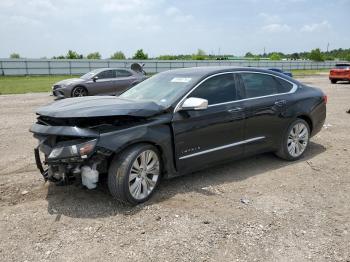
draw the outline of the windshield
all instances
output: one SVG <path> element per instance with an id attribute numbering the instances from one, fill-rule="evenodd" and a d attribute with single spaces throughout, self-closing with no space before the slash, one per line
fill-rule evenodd
<path id="1" fill-rule="evenodd" d="M 199 79 L 199 76 L 180 75 L 176 74 L 169 72 L 160 73 L 140 83 L 134 87 L 128 90 L 118 97 L 129 99 L 136 100 L 149 100 L 154 102 L 165 107 L 169 106 L 174 102 Z"/>
<path id="2" fill-rule="evenodd" d="M 102 70 L 99 69 L 95 69 L 97 70 L 94 70 L 85 74 L 80 77 L 81 79 L 88 80 L 92 78 L 94 76 Z"/>

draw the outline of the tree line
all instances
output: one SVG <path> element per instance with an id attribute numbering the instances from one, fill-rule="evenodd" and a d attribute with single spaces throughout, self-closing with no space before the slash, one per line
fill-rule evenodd
<path id="1" fill-rule="evenodd" d="M 344 49 L 340 48 L 329 51 L 321 51 L 318 47 L 308 52 L 298 52 L 287 54 L 280 52 L 275 52 L 260 54 L 254 54 L 248 51 L 243 58 L 249 59 L 258 60 L 264 59 L 275 60 L 275 61 L 284 59 L 291 60 L 309 60 L 321 62 L 327 60 L 343 60 L 350 61 L 350 49 Z M 225 55 L 217 55 L 207 54 L 203 49 L 198 49 L 196 53 L 192 54 L 168 55 L 162 55 L 157 57 L 151 58 L 145 53 L 143 49 L 140 49 L 135 52 L 135 54 L 130 58 L 140 60 L 154 59 L 165 60 L 229 60 L 242 58 L 243 57 L 238 57 L 229 54 Z M 66 55 L 55 56 L 51 59 L 101 59 L 102 57 L 99 52 L 93 52 L 85 56 L 73 50 L 69 50 Z M 117 51 L 109 57 L 110 59 L 125 60 L 126 58 L 125 54 L 121 51 Z M 14 53 L 10 55 L 10 58 L 21 58 L 18 53 Z"/>

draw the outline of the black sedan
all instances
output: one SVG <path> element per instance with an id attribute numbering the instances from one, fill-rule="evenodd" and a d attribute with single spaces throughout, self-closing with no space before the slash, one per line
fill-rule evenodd
<path id="1" fill-rule="evenodd" d="M 31 130 L 39 141 L 39 147 L 35 150 L 37 165 L 45 179 L 61 183 L 69 183 L 70 180 L 82 178 L 82 183 L 89 188 L 94 188 L 102 175 L 107 174 L 108 186 L 112 195 L 121 201 L 135 204 L 143 202 L 150 198 L 161 178 L 169 178 L 193 172 L 223 162 L 264 152 L 275 152 L 277 156 L 292 161 L 301 158 L 309 146 L 310 137 L 319 132 L 325 120 L 327 96 L 320 90 L 303 84 L 285 75 L 268 70 L 248 68 L 212 67 L 178 69 L 157 74 L 125 92 L 118 97 L 103 97 L 75 98 L 59 101 L 39 109 L 37 123 L 32 126 Z M 45 169 L 40 159 L 39 150 L 45 154 Z"/>

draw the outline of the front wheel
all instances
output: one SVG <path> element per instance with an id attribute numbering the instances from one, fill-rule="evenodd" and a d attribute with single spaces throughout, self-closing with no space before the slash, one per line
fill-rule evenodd
<path id="1" fill-rule="evenodd" d="M 127 149 L 113 159 L 108 172 L 108 185 L 110 193 L 117 199 L 122 202 L 134 205 L 147 201 L 152 195 L 158 184 L 161 173 L 161 165 L 160 156 L 157 148 L 151 145 L 143 144 L 138 144 Z"/>
<path id="2" fill-rule="evenodd" d="M 336 84 L 337 82 L 337 80 L 333 79 L 330 80 L 332 84 Z"/>
<path id="3" fill-rule="evenodd" d="M 276 153 L 280 158 L 291 161 L 297 160 L 302 157 L 306 150 L 309 144 L 310 134 L 310 128 L 307 122 L 302 119 L 297 119 L 290 125 L 286 133 L 285 133 L 281 147 L 277 153 Z"/>
<path id="4" fill-rule="evenodd" d="M 79 87 L 75 87 L 72 91 L 72 97 L 80 97 L 87 96 L 88 94 L 87 90 L 83 87 L 81 86 L 77 86 Z"/>

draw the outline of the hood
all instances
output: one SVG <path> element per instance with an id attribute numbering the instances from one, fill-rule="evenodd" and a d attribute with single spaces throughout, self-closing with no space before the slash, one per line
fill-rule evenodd
<path id="1" fill-rule="evenodd" d="M 135 116 L 146 117 L 154 115 L 164 110 L 163 107 L 153 102 L 147 101 L 137 101 L 110 96 L 97 96 L 93 97 L 84 97 L 70 98 L 54 102 L 38 109 L 36 113 L 40 115 L 58 118 L 80 118 L 91 117 L 114 116 L 122 115 L 127 116 Z"/>
<path id="2" fill-rule="evenodd" d="M 70 78 L 72 79 L 67 79 L 60 81 L 54 84 L 56 85 L 65 86 L 65 85 L 69 85 L 75 83 L 80 83 L 84 82 L 84 80 L 80 78 Z"/>

